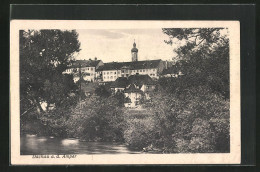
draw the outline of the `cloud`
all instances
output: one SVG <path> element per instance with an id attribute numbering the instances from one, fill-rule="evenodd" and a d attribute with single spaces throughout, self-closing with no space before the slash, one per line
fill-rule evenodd
<path id="1" fill-rule="evenodd" d="M 173 56 L 173 47 L 165 43 L 164 40 L 168 39 L 167 35 L 163 33 L 161 29 L 89 29 L 83 30 L 77 30 L 79 34 L 79 40 L 81 43 L 81 51 L 77 57 L 77 59 L 87 59 L 96 57 L 104 62 L 119 61 L 131 61 L 131 50 L 133 46 L 133 42 L 135 41 L 139 50 L 138 55 L 139 60 L 155 59 L 170 60 Z"/>
<path id="2" fill-rule="evenodd" d="M 80 32 L 85 34 L 88 35 L 93 35 L 105 38 L 114 39 L 119 39 L 125 37 L 123 36 L 127 36 L 125 34 L 115 31 L 117 30 L 113 30 L 97 29 L 89 29 L 87 30 L 80 30 Z"/>

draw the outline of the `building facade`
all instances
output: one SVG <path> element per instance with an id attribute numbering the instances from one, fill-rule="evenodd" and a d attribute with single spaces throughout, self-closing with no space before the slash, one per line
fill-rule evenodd
<path id="1" fill-rule="evenodd" d="M 83 80 L 92 82 L 96 80 L 96 71 L 99 67 L 103 65 L 103 63 L 101 60 L 97 60 L 97 58 L 94 59 L 96 60 L 90 60 L 92 59 L 86 60 L 77 60 L 70 65 L 68 69 L 67 69 L 62 73 L 67 74 L 72 74 L 74 82 L 77 82 L 81 76 Z"/>
<path id="2" fill-rule="evenodd" d="M 168 65 L 164 61 L 160 60 L 152 60 L 138 61 L 138 50 L 136 47 L 135 41 L 131 50 L 132 61 L 128 62 L 118 62 L 104 63 L 100 60 L 94 59 L 96 60 L 78 60 L 73 63 L 64 73 L 73 74 L 74 78 L 74 82 L 77 82 L 81 76 L 85 81 L 93 81 L 101 83 L 111 82 L 115 81 L 118 77 L 127 77 L 138 74 L 141 75 L 147 75 L 154 79 L 158 79 L 162 72 Z"/>
<path id="3" fill-rule="evenodd" d="M 129 76 L 138 74 L 141 75 L 147 75 L 154 79 L 158 79 L 160 75 L 164 68 L 163 61 L 161 60 L 148 60 L 146 61 L 124 62 L 119 63 L 121 62 L 104 63 L 104 65 L 100 67 L 96 73 L 96 74 L 102 81 L 107 82 L 111 82 L 116 80 L 117 78 L 122 77 L 129 77 Z"/>
<path id="4" fill-rule="evenodd" d="M 149 76 L 147 75 L 143 75 L 135 74 L 137 75 L 132 75 L 127 78 L 125 77 L 120 77 L 115 80 L 110 86 L 112 93 L 116 93 L 120 92 L 124 94 L 125 98 L 125 102 L 124 103 L 125 107 L 129 107 L 133 108 L 136 107 L 141 106 L 142 102 L 142 100 L 146 100 L 150 99 L 150 93 L 155 90 L 156 85 L 155 81 Z"/>

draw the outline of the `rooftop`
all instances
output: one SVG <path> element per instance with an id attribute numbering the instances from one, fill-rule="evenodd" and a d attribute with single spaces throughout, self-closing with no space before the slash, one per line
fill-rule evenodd
<path id="1" fill-rule="evenodd" d="M 123 92 L 128 93 L 138 93 L 142 94 L 144 92 L 141 90 L 136 88 L 134 84 L 131 84 L 129 88 L 128 88 Z"/>
<path id="2" fill-rule="evenodd" d="M 103 66 L 100 66 L 98 70 L 100 71 L 109 70 L 119 70 L 123 67 L 126 67 L 132 70 L 139 69 L 144 69 L 157 68 L 159 65 L 161 61 L 162 60 L 145 60 L 147 61 L 142 61 L 126 62 L 118 62 L 106 63 L 105 62 Z"/>
<path id="3" fill-rule="evenodd" d="M 74 61 L 70 67 L 71 68 L 77 68 L 81 66 L 82 67 L 96 67 L 101 60 L 93 60 L 89 59 L 91 60 L 76 60 L 75 63 Z"/>
<path id="4" fill-rule="evenodd" d="M 142 75 L 136 74 L 138 75 L 132 75 L 127 78 L 125 77 L 120 77 L 115 80 L 111 85 L 112 88 L 126 88 L 129 84 L 133 84 L 140 88 L 141 88 L 142 85 L 155 85 L 155 83 L 150 76 L 146 75 Z"/>
<path id="5" fill-rule="evenodd" d="M 117 78 L 113 83 L 112 81 L 111 87 L 114 88 L 126 88 L 126 87 L 129 83 L 128 79 L 125 77 L 121 77 Z"/>

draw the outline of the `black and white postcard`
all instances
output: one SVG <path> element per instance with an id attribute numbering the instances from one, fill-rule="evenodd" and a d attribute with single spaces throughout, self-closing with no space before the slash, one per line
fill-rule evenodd
<path id="1" fill-rule="evenodd" d="M 241 160 L 240 103 L 240 21 L 202 21 L 132 20 L 11 20 L 10 27 L 10 83 L 11 165 L 57 165 L 122 164 L 239 164 Z"/>

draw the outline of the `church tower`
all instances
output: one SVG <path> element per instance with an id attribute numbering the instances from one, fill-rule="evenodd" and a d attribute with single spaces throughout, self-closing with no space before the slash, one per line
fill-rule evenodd
<path id="1" fill-rule="evenodd" d="M 136 48 L 136 44 L 134 41 L 133 48 L 131 49 L 132 59 L 133 63 L 134 61 L 138 61 L 138 49 Z"/>

